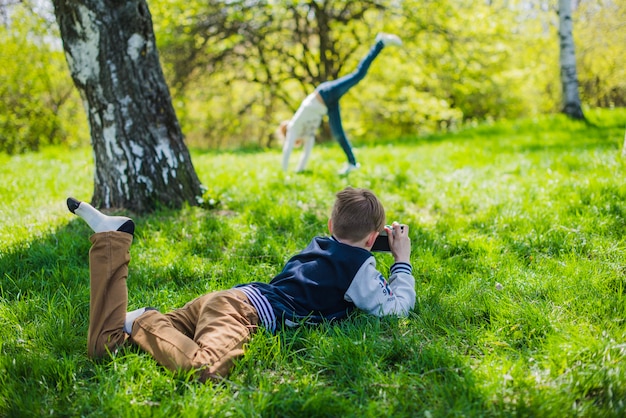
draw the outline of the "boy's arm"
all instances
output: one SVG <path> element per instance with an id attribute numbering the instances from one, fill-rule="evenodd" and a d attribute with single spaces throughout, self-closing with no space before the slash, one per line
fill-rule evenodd
<path id="1" fill-rule="evenodd" d="M 415 304 L 415 281 L 412 275 L 412 267 L 409 263 L 397 262 L 391 267 L 389 281 L 376 269 L 376 261 L 372 256 L 361 268 L 355 277 L 345 296 L 346 300 L 353 302 L 358 308 L 376 316 L 392 315 L 407 316 Z"/>

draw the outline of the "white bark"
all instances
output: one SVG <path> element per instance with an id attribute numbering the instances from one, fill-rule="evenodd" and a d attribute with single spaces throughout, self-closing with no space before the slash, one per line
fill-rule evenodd
<path id="1" fill-rule="evenodd" d="M 579 86 L 576 65 L 575 48 L 573 34 L 572 11 L 572 0 L 559 0 L 559 28 L 560 50 L 560 62 L 563 100 L 563 112 L 569 116 L 578 119 L 584 119 L 578 88 Z"/>
<path id="2" fill-rule="evenodd" d="M 177 208 L 186 202 L 193 205 L 201 201 L 202 187 L 195 172 L 172 105 L 168 87 L 165 83 L 156 48 L 150 13 L 145 0 L 126 0 L 122 2 L 102 0 L 53 0 L 69 68 L 76 86 L 80 91 L 89 119 L 95 164 L 94 195 L 91 202 L 98 207 L 124 207 L 139 212 L 150 211 L 160 204 Z"/>

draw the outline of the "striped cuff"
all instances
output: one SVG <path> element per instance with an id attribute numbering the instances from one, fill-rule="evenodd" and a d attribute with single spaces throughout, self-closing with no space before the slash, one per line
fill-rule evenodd
<path id="1" fill-rule="evenodd" d="M 252 285 L 245 285 L 243 286 L 237 287 L 237 290 L 241 290 L 248 298 L 257 311 L 262 324 L 265 328 L 274 333 L 276 329 L 276 318 L 273 310 L 268 300 L 257 288 Z"/>
<path id="2" fill-rule="evenodd" d="M 404 273 L 410 275 L 412 275 L 412 265 L 408 263 L 400 262 L 393 264 L 390 269 L 390 273 L 391 275 L 399 273 Z"/>

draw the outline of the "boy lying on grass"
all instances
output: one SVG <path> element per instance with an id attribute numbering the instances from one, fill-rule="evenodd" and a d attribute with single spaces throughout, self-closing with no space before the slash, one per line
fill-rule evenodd
<path id="1" fill-rule="evenodd" d="M 95 232 L 90 238 L 90 307 L 88 341 L 88 354 L 94 358 L 100 358 L 117 349 L 129 340 L 150 354 L 162 365 L 174 371 L 195 371 L 199 380 L 218 379 L 227 376 L 236 358 L 242 355 L 244 347 L 259 325 L 273 332 L 281 328 L 345 318 L 355 307 L 377 316 L 390 315 L 406 316 L 414 306 L 415 294 L 410 257 L 411 251 L 408 226 L 394 222 L 391 227 L 385 225 L 385 211 L 378 198 L 369 190 L 348 187 L 338 193 L 328 224 L 331 237 L 315 237 L 305 249 L 291 258 L 280 273 L 268 283 L 254 282 L 206 294 L 169 313 L 162 313 L 152 308 L 142 308 L 127 313 L 128 296 L 126 283 L 130 258 L 129 252 L 135 227 L 131 218 L 105 215 L 87 203 L 71 198 L 66 199 L 69 210 L 84 219 Z M 389 281 L 376 269 L 376 261 L 370 251 L 377 236 L 383 228 L 388 232 L 390 249 L 395 261 L 390 270 Z"/>

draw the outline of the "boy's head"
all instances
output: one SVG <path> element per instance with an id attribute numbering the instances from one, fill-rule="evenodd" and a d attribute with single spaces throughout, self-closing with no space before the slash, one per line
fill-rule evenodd
<path id="1" fill-rule="evenodd" d="M 340 240 L 359 241 L 364 239 L 373 232 L 379 232 L 384 228 L 385 222 L 385 211 L 383 206 L 374 193 L 367 189 L 347 187 L 336 194 L 336 200 L 331 214 L 332 226 L 332 232 L 335 237 Z"/>

